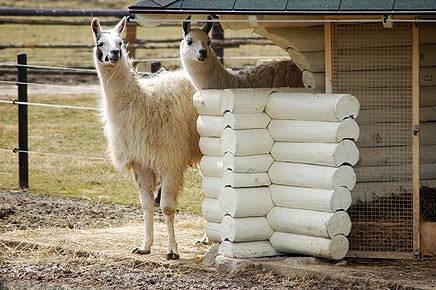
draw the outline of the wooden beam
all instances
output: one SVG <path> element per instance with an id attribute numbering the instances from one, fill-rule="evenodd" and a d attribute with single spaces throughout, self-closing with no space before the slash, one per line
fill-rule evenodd
<path id="1" fill-rule="evenodd" d="M 324 31 L 325 53 L 325 93 L 329 94 L 332 93 L 332 78 L 333 74 L 332 61 L 332 55 L 333 57 L 332 50 L 332 23 L 325 23 L 324 26 Z"/>
<path id="2" fill-rule="evenodd" d="M 412 253 L 402 252 L 383 251 L 379 252 L 371 251 L 350 251 L 346 254 L 348 258 L 363 258 L 384 259 L 414 259 L 415 257 Z"/>
<path id="3" fill-rule="evenodd" d="M 135 51 L 136 53 L 135 46 L 132 44 L 135 44 L 137 40 L 137 25 L 130 23 L 128 23 L 126 27 L 126 35 L 125 39 L 128 44 L 127 49 L 128 52 L 130 57 L 133 58 L 135 57 Z"/>
<path id="4" fill-rule="evenodd" d="M 424 256 L 436 256 L 436 222 L 423 222 L 420 224 L 421 242 L 421 255 Z"/>
<path id="5" fill-rule="evenodd" d="M 420 156 L 419 147 L 420 147 L 419 132 L 419 97 L 420 75 L 420 65 L 419 42 L 419 28 L 416 24 L 412 24 L 412 124 L 413 128 L 412 148 L 412 183 L 413 205 L 413 251 L 415 255 L 420 256 L 422 255 L 420 242 L 420 177 L 419 173 L 420 169 L 420 164 L 419 160 Z"/>

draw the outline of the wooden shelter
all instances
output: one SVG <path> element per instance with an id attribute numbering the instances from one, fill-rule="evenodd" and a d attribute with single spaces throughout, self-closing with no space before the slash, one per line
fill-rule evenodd
<path id="1" fill-rule="evenodd" d="M 360 128 L 360 137 L 357 142 L 360 153 L 360 159 L 355 167 L 358 182 L 351 192 L 352 204 L 348 211 L 352 224 L 349 256 L 383 258 L 408 258 L 436 254 L 436 1 L 427 0 L 378 0 L 374 1 L 338 0 L 315 1 L 289 0 L 266 1 L 228 0 L 205 1 L 197 0 L 143 0 L 128 8 L 141 25 L 157 25 L 165 21 L 178 23 L 191 13 L 198 22 L 204 20 L 208 14 L 217 14 L 224 29 L 250 29 L 274 42 L 285 50 L 302 71 L 305 86 L 319 93 L 351 94 L 360 101 L 360 112 L 356 120 Z"/>

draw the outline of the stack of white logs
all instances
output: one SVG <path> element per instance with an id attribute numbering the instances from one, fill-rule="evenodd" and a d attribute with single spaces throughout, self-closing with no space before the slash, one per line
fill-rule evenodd
<path id="1" fill-rule="evenodd" d="M 333 259 L 342 259 L 348 251 L 348 236 L 352 224 L 346 212 L 351 203 L 350 191 L 356 183 L 356 177 L 352 168 L 359 158 L 358 150 L 354 142 L 359 137 L 359 129 L 354 119 L 360 110 L 357 99 L 349 95 L 317 94 L 287 91 L 276 91 L 261 89 L 237 89 L 233 90 L 210 90 L 198 92 L 194 97 L 194 102 L 200 115 L 197 124 L 200 137 L 200 148 L 204 155 L 200 165 L 203 176 L 203 190 L 205 197 L 203 204 L 203 214 L 208 222 L 206 233 L 211 241 L 222 241 L 219 252 L 225 256 L 239 258 L 274 256 L 286 253 L 310 255 Z"/>

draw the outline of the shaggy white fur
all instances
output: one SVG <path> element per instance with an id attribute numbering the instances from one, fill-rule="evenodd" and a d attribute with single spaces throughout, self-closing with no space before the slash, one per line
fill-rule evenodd
<path id="1" fill-rule="evenodd" d="M 210 46 L 210 39 L 208 34 L 212 26 L 208 23 L 201 29 L 191 29 L 189 20 L 184 22 L 184 38 L 181 43 L 180 48 L 180 53 L 182 62 L 185 69 L 188 73 L 193 84 L 197 90 L 208 89 L 241 88 L 261 88 L 284 87 L 304 87 L 302 80 L 302 73 L 296 65 L 290 60 L 266 63 L 253 68 L 243 69 L 237 72 L 225 68 L 221 63 Z"/>
<path id="2" fill-rule="evenodd" d="M 174 234 L 174 219 L 177 197 L 183 185 L 183 175 L 188 166 L 198 163 L 201 157 L 201 153 L 199 149 L 199 136 L 196 129 L 196 120 L 198 115 L 193 105 L 192 97 L 194 90 L 185 71 L 161 72 L 149 78 L 140 78 L 130 62 L 120 36 L 126 24 L 125 18 L 114 29 L 107 31 L 101 31 L 98 19 L 94 19 L 91 24 L 96 44 L 94 51 L 95 64 L 102 87 L 101 110 L 101 115 L 108 144 L 108 148 L 113 164 L 120 169 L 126 168 L 132 170 L 140 193 L 141 205 L 144 211 L 144 219 L 146 228 L 144 242 L 140 248 L 136 249 L 135 253 L 148 254 L 153 241 L 153 213 L 154 201 L 153 194 L 160 178 L 162 188 L 161 207 L 167 223 L 169 241 L 167 259 L 178 259 L 179 255 Z"/>

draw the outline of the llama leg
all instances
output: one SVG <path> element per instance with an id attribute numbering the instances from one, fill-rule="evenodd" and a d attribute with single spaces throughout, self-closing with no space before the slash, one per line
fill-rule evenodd
<path id="1" fill-rule="evenodd" d="M 165 257 L 169 260 L 175 260 L 179 259 L 179 256 L 176 239 L 175 238 L 174 227 L 175 211 L 177 203 L 177 196 L 181 189 L 183 182 L 183 176 L 171 176 L 167 175 L 162 177 L 162 189 L 161 204 L 160 202 L 162 212 L 165 218 L 168 234 L 168 251 Z"/>
<path id="2" fill-rule="evenodd" d="M 154 198 L 153 194 L 156 186 L 156 177 L 154 173 L 148 168 L 142 168 L 140 165 L 136 164 L 133 167 L 133 171 L 135 180 L 139 189 L 140 201 L 143 212 L 143 216 L 145 227 L 145 232 L 144 241 L 141 247 L 134 249 L 132 253 L 137 254 L 149 254 L 153 241 L 153 220 L 154 202 Z"/>

